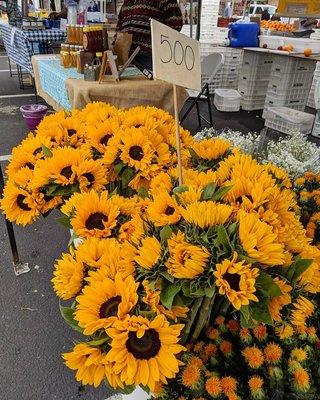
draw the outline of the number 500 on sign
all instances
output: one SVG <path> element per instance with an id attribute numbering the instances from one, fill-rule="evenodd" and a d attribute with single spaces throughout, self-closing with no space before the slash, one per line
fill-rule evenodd
<path id="1" fill-rule="evenodd" d="M 199 42 L 184 35 L 155 20 L 151 20 L 152 40 L 153 68 L 154 77 L 176 85 L 185 87 L 190 89 L 201 90 L 200 50 Z"/>

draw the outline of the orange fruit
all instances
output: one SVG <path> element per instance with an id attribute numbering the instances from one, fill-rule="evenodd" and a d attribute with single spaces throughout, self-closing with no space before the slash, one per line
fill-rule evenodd
<path id="1" fill-rule="evenodd" d="M 304 51 L 305 58 L 306 57 L 310 57 L 311 56 L 313 52 L 312 53 L 312 49 L 308 48 L 307 47 Z"/>

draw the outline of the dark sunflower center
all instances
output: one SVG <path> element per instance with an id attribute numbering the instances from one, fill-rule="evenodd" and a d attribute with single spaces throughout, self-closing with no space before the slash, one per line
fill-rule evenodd
<path id="1" fill-rule="evenodd" d="M 139 161 L 143 158 L 143 149 L 139 146 L 132 146 L 130 149 L 129 154 L 132 159 Z"/>
<path id="2" fill-rule="evenodd" d="M 138 124 L 134 125 L 135 128 L 139 128 L 142 127 L 142 124 Z"/>
<path id="3" fill-rule="evenodd" d="M 169 206 L 168 205 L 165 211 L 165 215 L 168 215 L 169 216 L 174 214 L 175 210 L 173 207 Z"/>
<path id="4" fill-rule="evenodd" d="M 90 183 L 86 186 L 89 188 L 91 188 L 95 180 L 94 175 L 92 173 L 88 172 L 89 173 L 84 173 L 83 175 L 88 181 Z"/>
<path id="5" fill-rule="evenodd" d="M 16 201 L 19 208 L 25 211 L 31 211 L 31 207 L 30 209 L 29 206 L 24 203 L 24 201 L 26 198 L 24 195 L 20 194 L 17 197 L 17 201 Z"/>
<path id="6" fill-rule="evenodd" d="M 72 129 L 68 129 L 67 132 L 68 136 L 70 137 L 77 133 L 76 130 Z"/>
<path id="7" fill-rule="evenodd" d="M 107 318 L 112 316 L 116 316 L 118 311 L 118 306 L 121 302 L 121 296 L 117 296 L 111 298 L 107 301 L 101 305 L 99 313 L 100 318 Z"/>
<path id="8" fill-rule="evenodd" d="M 161 347 L 161 344 L 158 332 L 153 329 L 147 330 L 142 338 L 138 338 L 135 332 L 129 332 L 128 338 L 126 342 L 126 347 L 129 352 L 137 359 L 143 360 L 147 360 L 152 358 L 156 356 L 159 352 Z"/>
<path id="9" fill-rule="evenodd" d="M 108 219 L 106 215 L 102 213 L 98 212 L 97 212 L 90 215 L 85 224 L 86 228 L 90 230 L 94 229 L 103 230 L 104 228 L 104 224 L 102 223 Z"/>
<path id="10" fill-rule="evenodd" d="M 107 134 L 100 139 L 100 144 L 107 146 L 105 145 L 107 145 L 109 140 L 111 136 L 111 134 Z"/>
<path id="11" fill-rule="evenodd" d="M 224 279 L 228 282 L 231 289 L 237 291 L 241 290 L 240 289 L 239 285 L 240 283 L 240 276 L 237 274 L 231 274 L 227 272 L 227 273 L 224 274 Z"/>
<path id="12" fill-rule="evenodd" d="M 34 166 L 31 162 L 27 162 L 25 165 L 25 167 L 27 167 L 32 170 L 34 170 Z"/>
<path id="13" fill-rule="evenodd" d="M 314 238 L 313 240 L 314 244 L 318 244 L 320 241 L 320 223 L 318 223 L 314 233 Z"/>
<path id="14" fill-rule="evenodd" d="M 40 147 L 36 149 L 35 149 L 33 153 L 34 157 L 35 156 L 41 152 L 42 150 L 42 148 Z"/>
<path id="15" fill-rule="evenodd" d="M 71 166 L 67 166 L 69 167 L 65 167 L 61 170 L 60 174 L 66 178 L 69 179 L 72 175 L 72 170 Z"/>

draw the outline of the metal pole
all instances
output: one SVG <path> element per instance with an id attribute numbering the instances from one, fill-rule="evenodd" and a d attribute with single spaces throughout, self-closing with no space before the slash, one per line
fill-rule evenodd
<path id="1" fill-rule="evenodd" d="M 198 40 L 200 39 L 201 27 L 201 16 L 202 4 L 202 0 L 198 0 L 198 4 L 197 17 L 197 25 L 196 40 Z"/>
<path id="2" fill-rule="evenodd" d="M 23 273 L 29 272 L 30 268 L 28 267 L 28 263 L 21 263 L 19 257 L 14 231 L 12 223 L 5 218 L 5 221 L 9 239 L 12 254 L 14 269 L 14 271 L 17 276 Z M 2 197 L 4 188 L 4 179 L 1 164 L 0 165 L 0 198 Z"/>

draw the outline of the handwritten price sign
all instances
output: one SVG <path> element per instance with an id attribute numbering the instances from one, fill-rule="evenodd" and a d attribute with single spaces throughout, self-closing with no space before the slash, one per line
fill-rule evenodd
<path id="1" fill-rule="evenodd" d="M 200 48 L 199 42 L 184 35 L 155 20 L 151 20 L 152 41 L 153 69 L 154 77 L 179 86 L 185 87 L 190 89 L 201 90 Z"/>

